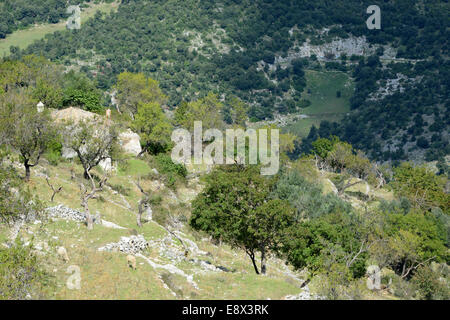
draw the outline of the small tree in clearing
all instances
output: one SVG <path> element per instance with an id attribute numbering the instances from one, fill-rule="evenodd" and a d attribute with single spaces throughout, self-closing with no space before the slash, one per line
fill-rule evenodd
<path id="1" fill-rule="evenodd" d="M 242 248 L 250 258 L 257 274 L 266 274 L 266 258 L 270 252 L 275 253 L 279 251 L 282 235 L 287 228 L 294 220 L 294 211 L 287 201 L 270 199 L 270 190 L 274 179 L 261 176 L 258 167 L 249 167 L 234 166 L 216 170 L 207 178 L 207 184 L 204 190 L 193 202 L 193 209 L 190 224 L 194 229 L 205 231 L 216 239 L 220 239 L 234 247 Z M 256 255 L 259 251 L 261 262 L 259 270 L 256 261 Z"/>
<path id="2" fill-rule="evenodd" d="M 66 146 L 74 150 L 78 157 L 84 170 L 84 178 L 89 179 L 91 169 L 99 165 L 101 161 L 111 158 L 117 155 L 119 151 L 118 140 L 118 131 L 116 126 L 106 123 L 108 122 L 101 123 L 97 121 L 82 121 L 75 125 L 70 125 L 66 126 L 64 137 Z"/>
<path id="3" fill-rule="evenodd" d="M 158 103 L 152 102 L 153 103 L 141 104 L 138 107 L 138 111 L 132 124 L 132 129 L 136 131 L 140 135 L 142 148 L 142 153 L 146 152 L 157 153 L 165 151 L 171 142 L 170 139 L 172 126 Z"/>
<path id="4" fill-rule="evenodd" d="M 26 91 L 12 91 L 0 98 L 0 126 L 2 133 L 0 135 L 4 137 L 2 143 L 10 146 L 20 154 L 20 160 L 24 166 L 25 170 L 25 180 L 29 182 L 31 173 L 31 168 L 38 165 L 40 159 L 47 149 L 49 142 L 56 137 L 56 131 L 48 110 L 44 110 L 44 112 L 38 112 L 34 101 L 27 95 Z"/>
<path id="5" fill-rule="evenodd" d="M 94 219 L 89 210 L 88 201 L 91 199 L 97 199 L 97 193 L 103 191 L 103 186 L 107 183 L 108 176 L 106 175 L 100 180 L 97 187 L 95 180 L 89 171 L 87 172 L 90 183 L 90 189 L 83 183 L 85 182 L 80 182 L 79 186 L 80 188 L 81 204 L 85 212 L 87 229 L 92 230 L 93 229 Z"/>

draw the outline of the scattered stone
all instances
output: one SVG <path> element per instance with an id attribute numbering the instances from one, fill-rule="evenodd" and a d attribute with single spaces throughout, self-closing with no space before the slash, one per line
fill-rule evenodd
<path id="1" fill-rule="evenodd" d="M 315 295 L 311 294 L 308 285 L 307 285 L 302 289 L 304 290 L 297 295 L 289 295 L 284 298 L 286 300 L 322 300 L 325 298 Z"/>
<path id="2" fill-rule="evenodd" d="M 110 252 L 115 251 L 119 251 L 125 253 L 131 254 L 135 254 L 139 253 L 144 250 L 148 247 L 148 243 L 142 235 L 134 236 L 133 235 L 129 237 L 122 236 L 119 242 L 106 244 L 105 246 L 99 248 L 98 251 L 108 251 Z"/>
<path id="3" fill-rule="evenodd" d="M 58 205 L 58 206 L 46 208 L 46 212 L 47 212 L 49 217 L 52 218 L 58 218 L 62 219 L 75 221 L 80 222 L 85 222 L 86 218 L 85 213 L 77 210 L 66 207 L 62 205 Z M 100 221 L 95 221 L 94 219 L 94 223 L 100 223 Z"/>
<path id="4" fill-rule="evenodd" d="M 50 207 L 45 209 L 48 215 L 48 217 L 52 218 L 68 220 L 85 223 L 86 217 L 85 213 L 77 210 L 66 207 L 62 205 L 59 205 L 54 207 Z M 127 229 L 111 222 L 101 219 L 101 215 L 97 211 L 93 218 L 95 224 L 100 224 L 106 227 L 116 229 Z"/>

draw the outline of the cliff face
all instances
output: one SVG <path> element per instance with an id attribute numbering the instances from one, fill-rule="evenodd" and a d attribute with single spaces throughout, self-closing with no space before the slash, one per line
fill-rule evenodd
<path id="1" fill-rule="evenodd" d="M 397 50 L 387 45 L 383 46 L 377 45 L 371 45 L 367 42 L 366 37 L 356 37 L 352 36 L 344 39 L 336 38 L 330 42 L 319 45 L 312 44 L 310 39 L 308 39 L 300 45 L 296 45 L 290 49 L 288 55 L 284 58 L 280 56 L 275 57 L 275 61 L 273 66 L 280 65 L 282 66 L 290 64 L 294 60 L 300 58 L 308 58 L 315 54 L 318 60 L 330 60 L 340 58 L 343 54 L 349 57 L 353 55 L 362 56 L 369 56 L 374 54 L 378 48 L 384 48 L 384 53 L 381 57 L 381 59 L 395 59 L 397 52 Z"/>

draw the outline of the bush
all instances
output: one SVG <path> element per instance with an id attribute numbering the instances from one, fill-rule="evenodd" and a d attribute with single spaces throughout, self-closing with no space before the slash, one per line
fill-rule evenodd
<path id="1" fill-rule="evenodd" d="M 446 300 L 450 299 L 450 290 L 446 282 L 448 281 L 444 278 L 440 278 L 438 273 L 433 271 L 431 267 L 427 265 L 418 268 L 411 280 L 412 283 L 414 284 L 418 291 L 420 298 L 428 300 Z"/>
<path id="2" fill-rule="evenodd" d="M 185 166 L 181 164 L 177 164 L 172 161 L 171 157 L 167 154 L 160 154 L 155 157 L 155 159 L 157 164 L 157 168 L 159 172 L 163 174 L 167 174 L 172 173 L 184 178 L 187 174 L 187 170 Z"/>
<path id="3" fill-rule="evenodd" d="M 184 180 L 187 175 L 187 170 L 185 166 L 181 164 L 177 164 L 172 161 L 171 157 L 167 154 L 160 154 L 154 157 L 156 165 L 158 172 L 164 176 L 164 180 L 168 187 L 173 188 L 179 180 Z"/>
<path id="4" fill-rule="evenodd" d="M 0 247 L 0 299 L 23 299 L 30 298 L 40 299 L 45 298 L 44 288 L 51 285 L 50 277 L 39 265 L 38 259 L 32 251 L 32 245 L 24 246 L 21 242 L 17 241 L 13 247 L 6 249 Z"/>
<path id="5" fill-rule="evenodd" d="M 60 141 L 59 137 L 52 139 L 48 144 L 47 148 L 47 152 L 45 153 L 45 157 L 49 162 L 51 165 L 56 166 L 61 161 L 62 153 L 62 147 L 63 147 Z"/>

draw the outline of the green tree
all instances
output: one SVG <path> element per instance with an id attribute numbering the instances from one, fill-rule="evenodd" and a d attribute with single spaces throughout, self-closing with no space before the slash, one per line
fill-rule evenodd
<path id="1" fill-rule="evenodd" d="M 10 91 L 2 96 L 0 96 L 0 125 L 3 135 L 6 139 L 1 143 L 7 143 L 20 154 L 20 159 L 25 168 L 25 181 L 30 180 L 31 168 L 37 165 L 42 155 L 47 149 L 50 141 L 52 141 L 56 135 L 56 130 L 47 108 L 42 112 L 38 112 L 35 103 L 37 101 L 31 99 L 25 90 L 19 91 Z"/>
<path id="2" fill-rule="evenodd" d="M 167 102 L 167 96 L 163 93 L 159 87 L 159 82 L 153 79 L 145 77 L 144 73 L 137 73 L 123 72 L 117 76 L 117 83 L 114 88 L 117 90 L 117 98 L 119 107 L 128 112 L 133 119 L 138 110 L 139 104 L 145 104 L 154 102 L 159 104 L 161 106 Z"/>
<path id="3" fill-rule="evenodd" d="M 389 260 L 391 265 L 403 279 L 408 277 L 421 266 L 432 261 L 444 262 L 448 263 L 449 259 L 448 251 L 445 245 L 447 238 L 446 231 L 441 223 L 431 214 L 412 211 L 407 214 L 399 213 L 391 213 L 387 216 L 386 223 L 386 231 L 389 254 Z"/>
<path id="4" fill-rule="evenodd" d="M 71 123 L 65 124 L 63 131 L 64 145 L 69 148 L 75 151 L 79 159 L 84 170 L 84 175 L 85 179 L 90 179 L 90 172 L 94 167 L 98 166 L 100 162 L 109 158 L 113 159 L 120 151 L 118 143 L 118 130 L 117 126 L 106 122 L 102 123 L 98 119 L 90 121 L 82 121 L 76 124 Z"/>
<path id="5" fill-rule="evenodd" d="M 444 192 L 444 188 L 447 180 L 445 176 L 438 176 L 436 175 L 424 166 L 414 166 L 410 163 L 403 163 L 394 169 L 394 177 L 391 183 L 395 193 L 399 197 L 405 197 L 409 199 L 412 204 L 416 207 L 429 210 L 433 207 L 439 207 L 449 215 L 450 201 L 450 195 Z"/>
<path id="6" fill-rule="evenodd" d="M 327 157 L 329 152 L 331 152 L 335 144 L 339 142 L 338 138 L 334 136 L 331 140 L 326 138 L 319 138 L 312 143 L 313 151 L 313 152 L 321 158 L 324 159 Z"/>
<path id="7" fill-rule="evenodd" d="M 102 92 L 98 89 L 95 82 L 90 80 L 87 76 L 82 73 L 77 73 L 72 70 L 64 75 L 64 83 L 63 106 L 72 106 L 79 107 L 87 111 L 99 113 L 103 109 L 102 104 Z"/>
<path id="8" fill-rule="evenodd" d="M 233 166 L 215 170 L 207 178 L 207 183 L 205 189 L 193 202 L 193 209 L 190 224 L 194 229 L 205 231 L 214 238 L 222 240 L 234 247 L 242 248 L 250 258 L 257 274 L 266 272 L 266 257 L 271 252 L 275 253 L 279 251 L 281 237 L 284 231 L 294 218 L 294 211 L 286 201 L 280 200 L 271 200 L 269 196 L 273 181 L 260 175 L 258 167 L 247 167 Z M 256 261 L 256 255 L 259 251 L 261 255 L 261 263 L 259 271 Z"/>
<path id="9" fill-rule="evenodd" d="M 0 300 L 21 300 L 33 298 L 36 299 L 45 299 L 47 290 L 54 284 L 51 279 L 51 275 L 42 268 L 40 264 L 41 263 L 34 251 L 31 244 L 26 246 L 22 243 L 18 241 L 12 247 L 8 248 L 0 247 Z"/>
<path id="10" fill-rule="evenodd" d="M 9 152 L 0 149 L 0 182 L 1 180 L 0 189 L 0 223 L 10 224 L 20 219 L 24 219 L 26 220 L 29 215 L 34 215 L 35 217 L 41 214 L 42 210 L 42 206 L 38 198 L 33 196 L 29 190 L 25 188 L 15 168 L 11 164 L 7 165 L 4 159 L 10 156 Z"/>
<path id="11" fill-rule="evenodd" d="M 224 127 L 224 125 L 221 114 L 223 107 L 223 103 L 219 99 L 217 95 L 210 92 L 208 95 L 195 101 L 192 101 L 186 104 L 182 104 L 175 110 L 175 119 L 177 120 L 177 124 L 185 128 L 191 132 L 194 130 L 194 121 L 202 121 L 203 130 L 214 128 L 220 129 Z"/>
<path id="12" fill-rule="evenodd" d="M 171 142 L 170 139 L 172 126 L 158 103 L 152 102 L 153 103 L 141 104 L 138 107 L 138 111 L 132 123 L 132 127 L 140 136 L 140 142 L 143 147 L 142 152 L 146 152 L 157 153 L 165 151 Z"/>
<path id="13" fill-rule="evenodd" d="M 248 118 L 247 114 L 248 110 L 248 107 L 243 101 L 236 97 L 232 97 L 229 102 L 231 110 L 231 116 L 232 124 L 234 124 L 240 127 L 245 128 L 246 126 L 246 122 Z"/>

